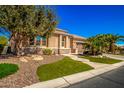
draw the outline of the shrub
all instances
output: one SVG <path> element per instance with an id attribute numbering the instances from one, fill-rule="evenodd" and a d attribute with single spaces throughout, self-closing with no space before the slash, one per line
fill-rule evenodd
<path id="1" fill-rule="evenodd" d="M 43 49 L 43 54 L 46 55 L 51 55 L 52 54 L 52 50 L 47 48 L 45 49 Z"/>
<path id="2" fill-rule="evenodd" d="M 4 36 L 0 36 L 0 45 L 4 45 L 3 46 L 7 45 L 8 41 L 8 39 Z"/>
<path id="3" fill-rule="evenodd" d="M 8 39 L 4 36 L 0 36 L 0 55 L 1 53 L 2 52 L 5 45 L 7 45 L 8 41 Z"/>

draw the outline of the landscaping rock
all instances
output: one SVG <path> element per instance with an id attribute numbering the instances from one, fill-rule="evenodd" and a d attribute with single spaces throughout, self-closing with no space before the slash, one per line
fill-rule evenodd
<path id="1" fill-rule="evenodd" d="M 35 61 L 42 60 L 43 60 L 43 57 L 39 55 L 32 55 L 32 60 L 37 60 Z"/>
<path id="2" fill-rule="evenodd" d="M 22 62 L 28 62 L 28 60 L 26 58 L 22 57 L 18 59 Z"/>
<path id="3" fill-rule="evenodd" d="M 29 62 L 33 60 L 35 61 L 39 61 L 43 60 L 43 57 L 40 55 L 32 55 L 28 56 L 21 57 L 18 59 L 22 62 Z"/>

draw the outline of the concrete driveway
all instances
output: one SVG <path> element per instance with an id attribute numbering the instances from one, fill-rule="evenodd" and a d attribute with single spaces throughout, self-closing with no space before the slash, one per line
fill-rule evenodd
<path id="1" fill-rule="evenodd" d="M 124 66 L 121 67 L 111 71 L 95 77 L 81 82 L 74 84 L 68 87 L 71 88 L 124 88 Z"/>

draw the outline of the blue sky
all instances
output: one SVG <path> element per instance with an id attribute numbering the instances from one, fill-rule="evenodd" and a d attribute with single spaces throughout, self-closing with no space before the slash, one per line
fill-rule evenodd
<path id="1" fill-rule="evenodd" d="M 85 6 L 87 5 L 81 6 L 75 6 L 77 5 L 72 6 L 66 5 L 68 6 L 62 6 L 58 5 L 60 6 L 53 6 L 55 10 L 59 20 L 59 23 L 57 27 L 63 29 L 68 30 L 69 33 L 76 34 L 81 36 L 88 37 L 93 36 L 97 34 L 110 33 L 124 35 L 124 6 L 92 6 Z M 121 43 L 123 42 L 118 42 Z"/>

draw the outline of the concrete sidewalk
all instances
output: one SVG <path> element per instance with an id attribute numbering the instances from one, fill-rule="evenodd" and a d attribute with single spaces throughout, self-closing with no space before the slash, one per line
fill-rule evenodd
<path id="1" fill-rule="evenodd" d="M 60 88 L 69 86 L 75 83 L 77 83 L 84 80 L 91 78 L 104 73 L 112 70 L 124 65 L 124 61 L 119 63 L 109 65 L 107 64 L 102 64 L 93 62 L 89 62 L 87 59 L 87 63 L 85 59 L 79 58 L 73 55 L 65 55 L 68 56 L 75 60 L 81 61 L 88 64 L 96 69 L 88 71 L 87 71 L 74 74 L 70 75 L 55 79 L 47 81 L 41 82 L 28 86 L 24 87 L 27 88 Z"/>

